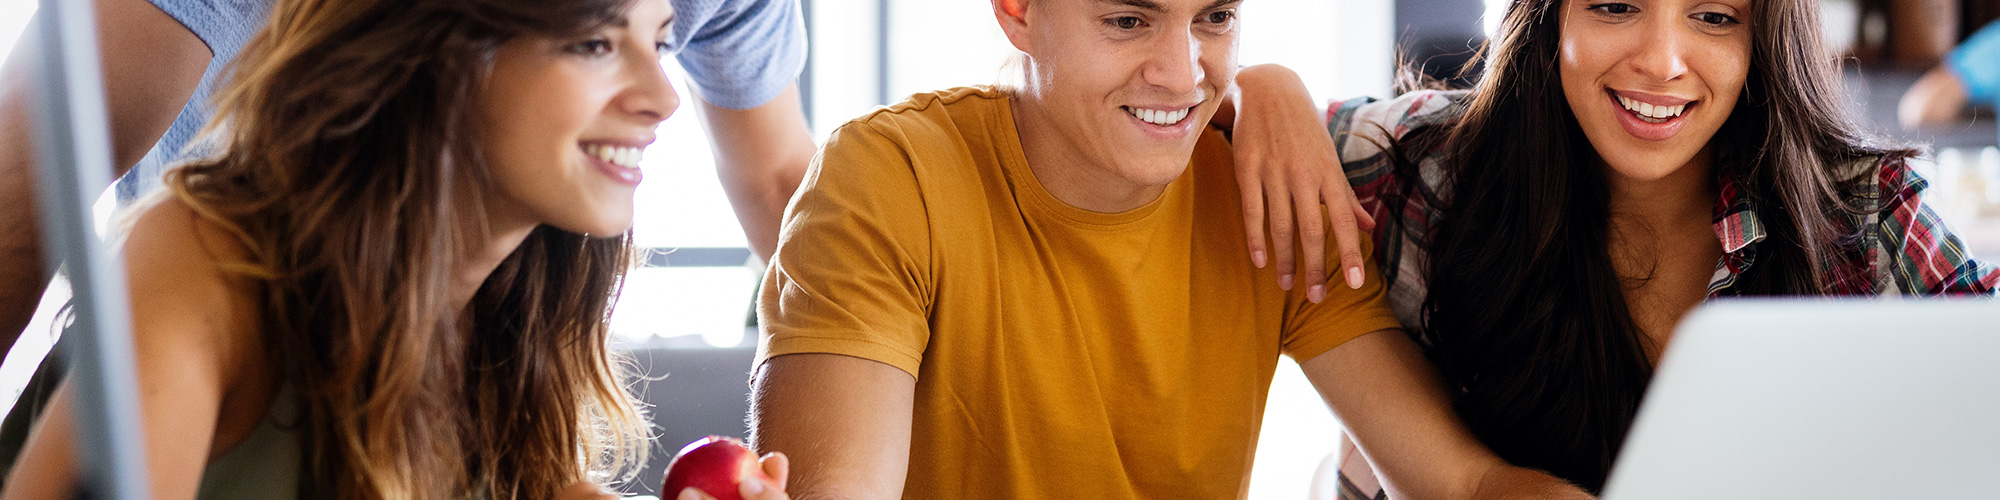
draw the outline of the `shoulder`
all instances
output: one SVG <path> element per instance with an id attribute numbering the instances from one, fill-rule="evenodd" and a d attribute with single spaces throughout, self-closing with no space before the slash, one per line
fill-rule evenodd
<path id="1" fill-rule="evenodd" d="M 1350 100 L 1330 107 L 1327 126 L 1338 146 L 1343 163 L 1349 163 L 1349 170 L 1354 170 L 1354 164 L 1385 160 L 1384 153 L 1390 145 L 1418 129 L 1451 123 L 1463 115 L 1470 93 L 1466 91 L 1425 90 L 1407 93 L 1391 100 L 1378 100 L 1366 97 Z"/>
<path id="2" fill-rule="evenodd" d="M 876 110 L 841 125 L 828 138 L 809 169 L 793 207 L 793 217 L 826 220 L 825 215 L 835 213 L 866 214 L 877 223 L 915 224 L 933 211 L 972 206 L 956 203 L 927 204 L 924 200 L 936 195 L 947 201 L 985 192 L 993 176 L 981 169 L 994 164 L 1001 151 L 998 134 L 1008 106 L 1004 95 L 989 88 L 967 88 L 915 95 L 905 101 Z"/>
<path id="3" fill-rule="evenodd" d="M 1844 201 L 1853 209 L 1847 220 L 1861 236 L 1863 261 L 1855 263 L 1869 268 L 1876 293 L 1918 295 L 1953 294 L 1992 294 L 2000 285 L 2000 270 L 1974 256 L 1948 223 L 1924 198 L 1928 183 L 1919 171 L 1929 169 L 1932 159 L 1891 154 L 1858 159 L 1835 166 L 1834 176 L 1845 181 Z"/>
<path id="4" fill-rule="evenodd" d="M 172 352 L 195 352 L 224 367 L 237 367 L 261 358 L 261 341 L 256 328 L 259 311 L 257 272 L 250 249 L 234 230 L 199 213 L 192 205 L 162 192 L 138 204 L 121 247 L 128 280 L 135 337 L 142 351 L 150 346 Z"/>
<path id="5" fill-rule="evenodd" d="M 843 158 L 855 153 L 866 153 L 893 164 L 932 163 L 946 158 L 968 156 L 971 152 L 964 150 L 967 141 L 996 142 L 993 131 L 1007 118 L 1008 102 L 1004 92 L 986 87 L 967 87 L 914 95 L 902 102 L 879 108 L 838 127 L 824 145 L 824 154 L 829 158 Z"/>
<path id="6" fill-rule="evenodd" d="M 1379 100 L 1369 97 L 1358 98 L 1336 104 L 1329 109 L 1328 127 L 1336 136 L 1344 134 L 1369 135 L 1384 139 L 1398 139 L 1413 129 L 1449 122 L 1463 115 L 1466 103 L 1471 95 L 1468 91 L 1422 90 L 1407 93 L 1390 100 Z"/>
<path id="7" fill-rule="evenodd" d="M 1922 192 L 1927 189 L 1929 183 L 1920 171 L 1934 168 L 1935 162 L 1931 157 L 1899 154 L 1865 156 L 1830 165 L 1830 176 L 1840 187 L 1843 201 L 1862 214 L 1871 215 L 1893 210 L 1898 204 L 1919 203 Z"/>
<path id="8" fill-rule="evenodd" d="M 168 191 L 164 191 L 136 202 L 125 220 L 123 248 L 128 257 L 142 256 L 183 260 L 188 264 L 199 262 L 247 262 L 254 255 L 242 239 L 234 236 L 238 232 L 198 210 L 187 202 Z M 219 267 L 208 265 L 190 265 L 185 267 L 207 270 L 212 269 L 220 276 Z"/>
<path id="9" fill-rule="evenodd" d="M 997 124 L 1010 114 L 1010 94 L 1005 90 L 989 86 L 971 86 L 913 94 L 903 101 L 881 107 L 849 122 L 850 125 L 859 123 L 886 129 L 911 129 L 954 135 L 965 128 L 959 125 L 982 124 Z"/>
<path id="10" fill-rule="evenodd" d="M 1391 157 L 1391 147 L 1395 147 L 1414 131 L 1431 127 L 1448 126 L 1462 116 L 1471 94 L 1466 91 L 1423 90 L 1408 93 L 1387 101 L 1364 97 L 1330 106 L 1328 128 L 1336 143 L 1343 168 L 1357 191 L 1377 191 L 1398 183 L 1397 159 Z M 1402 151 L 1406 155 L 1414 153 L 1419 179 L 1410 180 L 1431 191 L 1441 191 L 1443 165 L 1435 143 L 1426 151 Z"/>

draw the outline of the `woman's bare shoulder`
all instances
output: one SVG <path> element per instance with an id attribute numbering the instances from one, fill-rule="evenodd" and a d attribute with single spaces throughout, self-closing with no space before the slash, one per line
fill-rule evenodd
<path id="1" fill-rule="evenodd" d="M 165 342 L 177 347 L 204 347 L 223 366 L 235 367 L 261 359 L 262 344 L 257 329 L 260 308 L 260 281 L 253 275 L 253 251 L 228 224 L 205 216 L 182 199 L 162 194 L 136 205 L 121 247 L 130 294 L 134 328 L 139 347 Z"/>

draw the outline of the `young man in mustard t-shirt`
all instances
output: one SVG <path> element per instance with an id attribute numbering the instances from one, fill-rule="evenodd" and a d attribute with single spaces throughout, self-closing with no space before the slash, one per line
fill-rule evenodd
<path id="1" fill-rule="evenodd" d="M 1550 477 L 1505 465 L 1461 427 L 1425 361 L 1385 306 L 1380 280 L 1371 275 L 1358 285 L 1280 290 L 1277 273 L 1249 263 L 1228 142 L 1208 124 L 1235 76 L 1236 0 L 994 0 L 996 15 L 1013 44 L 1027 54 L 1022 89 L 963 88 L 925 94 L 854 120 L 831 136 L 790 208 L 759 307 L 763 327 L 751 416 L 756 447 L 791 455 L 794 499 L 1074 498 L 1079 499 L 1239 498 L 1245 495 L 1264 402 L 1280 354 L 1295 358 L 1399 498 L 1463 498 L 1507 492 L 1563 497 L 1582 493 Z"/>

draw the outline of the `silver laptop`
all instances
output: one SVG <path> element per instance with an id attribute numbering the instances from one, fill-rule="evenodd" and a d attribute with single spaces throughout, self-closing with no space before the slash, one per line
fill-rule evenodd
<path id="1" fill-rule="evenodd" d="M 1686 321 L 1669 345 L 1604 491 L 1606 500 L 1689 499 L 2000 499 L 2000 300 L 1956 300 L 1952 301 L 1749 301 L 1720 303 L 1700 310 Z"/>

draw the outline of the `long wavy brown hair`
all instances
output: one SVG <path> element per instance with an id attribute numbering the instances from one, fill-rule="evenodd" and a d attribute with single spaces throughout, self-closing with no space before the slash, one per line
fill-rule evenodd
<path id="1" fill-rule="evenodd" d="M 218 153 L 175 170 L 166 180 L 171 194 L 234 235 L 253 257 L 224 266 L 261 284 L 261 324 L 272 364 L 302 398 L 306 481 L 301 490 L 343 498 L 463 498 L 482 491 L 491 499 L 547 499 L 575 481 L 610 479 L 645 456 L 644 421 L 623 384 L 619 360 L 607 349 L 607 319 L 633 252 L 629 236 L 593 237 L 544 226 L 536 229 L 484 282 L 465 311 L 448 304 L 455 265 L 487 233 L 482 198 L 493 189 L 475 140 L 473 108 L 499 44 L 516 37 L 577 38 L 621 18 L 631 0 L 286 0 L 279 3 L 268 26 L 244 48 L 217 100 L 217 118 L 206 134 Z"/>

